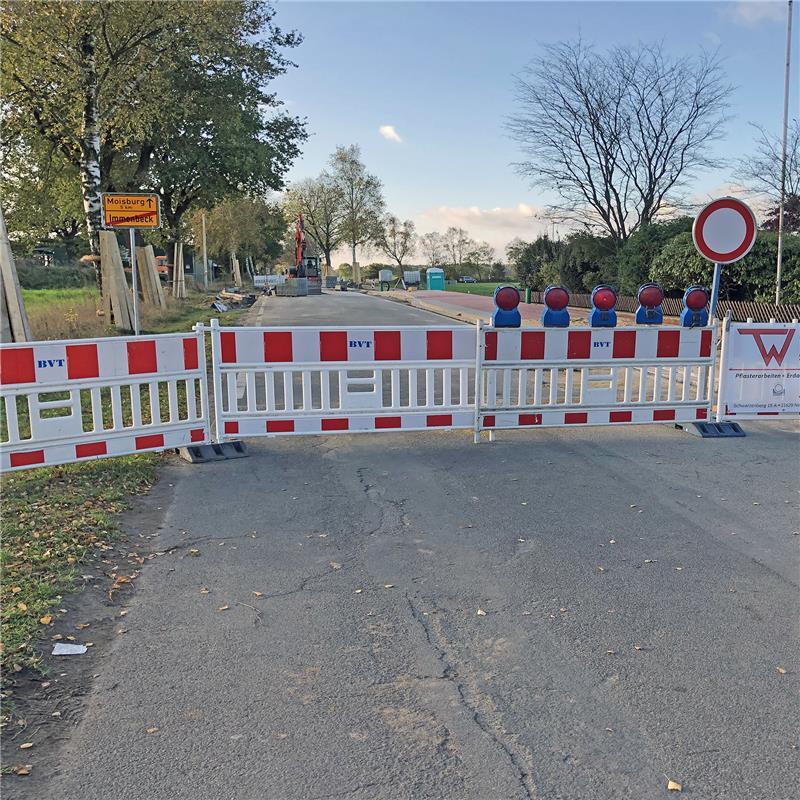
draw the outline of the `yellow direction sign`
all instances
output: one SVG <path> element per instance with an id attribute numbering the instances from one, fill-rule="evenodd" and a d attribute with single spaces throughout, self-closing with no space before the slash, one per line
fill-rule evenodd
<path id="1" fill-rule="evenodd" d="M 103 193 L 101 197 L 104 221 L 104 228 L 160 228 L 160 199 L 158 194 L 152 193 Z"/>

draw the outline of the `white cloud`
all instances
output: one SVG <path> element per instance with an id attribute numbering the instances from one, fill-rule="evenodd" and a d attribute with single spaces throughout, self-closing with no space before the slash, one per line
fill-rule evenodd
<path id="1" fill-rule="evenodd" d="M 380 135 L 387 140 L 402 143 L 403 141 L 393 125 L 382 125 L 379 129 Z"/>
<path id="2" fill-rule="evenodd" d="M 722 40 L 718 33 L 711 31 L 709 31 L 703 34 L 706 41 L 707 41 L 715 47 L 718 47 L 722 42 Z"/>
<path id="3" fill-rule="evenodd" d="M 725 14 L 731 17 L 736 23 L 751 27 L 765 21 L 771 22 L 786 21 L 786 4 L 775 0 L 743 0 L 726 8 Z"/>

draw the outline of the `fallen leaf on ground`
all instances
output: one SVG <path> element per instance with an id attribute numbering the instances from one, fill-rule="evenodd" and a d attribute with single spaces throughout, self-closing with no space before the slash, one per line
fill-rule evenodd
<path id="1" fill-rule="evenodd" d="M 252 594 L 257 598 L 263 596 L 263 592 L 257 591 L 253 591 Z"/>
<path id="2" fill-rule="evenodd" d="M 224 611 L 229 609 L 229 605 L 227 604 L 224 605 L 218 608 L 218 611 Z"/>
<path id="3" fill-rule="evenodd" d="M 656 562 L 656 560 L 652 559 L 645 559 L 644 563 L 647 564 L 657 563 Z"/>
<path id="4" fill-rule="evenodd" d="M 28 607 L 26 603 L 22 602 L 17 602 L 17 607 L 20 611 L 24 611 L 23 612 L 28 610 Z"/>
<path id="5" fill-rule="evenodd" d="M 151 727 L 146 729 L 147 734 L 151 734 L 159 731 L 159 727 Z"/>
<path id="6" fill-rule="evenodd" d="M 561 613 L 565 613 L 569 610 L 565 607 L 562 607 L 558 609 Z"/>
<path id="7" fill-rule="evenodd" d="M 341 570 L 342 566 L 340 563 L 331 560 L 330 564 L 331 568 L 336 571 L 337 570 Z"/>
<path id="8" fill-rule="evenodd" d="M 640 645 L 634 645 L 634 649 L 637 651 L 640 651 L 644 648 Z"/>
<path id="9" fill-rule="evenodd" d="M 19 764 L 15 765 L 13 769 L 15 774 L 18 776 L 25 776 L 29 775 L 33 765 L 27 764 L 23 765 Z"/>
<path id="10" fill-rule="evenodd" d="M 210 593 L 210 589 L 207 587 L 202 587 L 199 591 L 199 593 L 204 594 L 206 594 Z"/>
<path id="11" fill-rule="evenodd" d="M 394 584 L 388 583 L 386 584 L 384 584 L 384 588 L 387 589 L 389 589 L 394 588 Z"/>
<path id="12" fill-rule="evenodd" d="M 18 593 L 22 591 L 21 587 L 17 586 L 13 586 L 12 588 L 11 586 L 11 593 L 14 594 Z"/>
<path id="13" fill-rule="evenodd" d="M 200 552 L 198 548 L 192 548 L 188 550 L 188 555 L 193 556 L 199 556 Z"/>
<path id="14" fill-rule="evenodd" d="M 39 622 L 44 625 L 49 625 L 52 621 L 52 616 L 50 615 L 45 615 L 41 617 L 40 616 Z"/>
<path id="15" fill-rule="evenodd" d="M 24 749 L 29 749 L 33 747 L 33 742 L 27 742 L 20 744 L 19 749 L 26 750 Z"/>
<path id="16" fill-rule="evenodd" d="M 359 594 L 363 592 L 363 590 L 362 588 L 358 588 L 354 590 L 355 595 L 356 594 Z"/>
<path id="17" fill-rule="evenodd" d="M 777 672 L 782 675 L 786 674 L 786 669 L 780 666 L 776 668 L 776 670 Z"/>
<path id="18" fill-rule="evenodd" d="M 667 783 L 667 787 L 668 791 L 673 791 L 682 792 L 682 784 L 676 781 L 669 779 Z"/>
<path id="19" fill-rule="evenodd" d="M 75 629 L 81 630 L 86 628 L 90 626 L 90 623 L 80 623 L 75 625 Z"/>
<path id="20" fill-rule="evenodd" d="M 479 608 L 478 608 L 476 613 L 477 613 L 478 616 L 486 616 L 486 612 L 483 609 Z"/>
<path id="21" fill-rule="evenodd" d="M 598 571 L 600 572 L 604 572 L 605 570 L 606 569 L 602 566 L 598 565 L 597 568 Z"/>

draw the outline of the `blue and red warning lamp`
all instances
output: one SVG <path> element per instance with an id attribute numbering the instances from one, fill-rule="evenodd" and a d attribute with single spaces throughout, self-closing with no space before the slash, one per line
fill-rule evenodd
<path id="1" fill-rule="evenodd" d="M 642 284 L 639 289 L 637 295 L 639 306 L 636 311 L 635 320 L 636 324 L 654 325 L 663 323 L 663 314 L 662 305 L 665 295 L 663 288 L 658 284 L 654 282 Z"/>
<path id="2" fill-rule="evenodd" d="M 617 295 L 613 288 L 607 285 L 599 285 L 593 289 L 591 296 L 592 304 L 592 309 L 589 319 L 591 327 L 615 327 L 617 322 L 617 317 L 615 309 L 617 301 Z"/>
<path id="3" fill-rule="evenodd" d="M 683 297 L 684 308 L 680 316 L 680 325 L 686 327 L 700 327 L 708 325 L 709 315 L 707 307 L 710 299 L 708 290 L 704 287 L 700 286 L 689 286 Z"/>
<path id="4" fill-rule="evenodd" d="M 543 327 L 569 327 L 570 317 L 567 308 L 569 301 L 569 293 L 565 286 L 559 285 L 549 285 L 544 292 L 544 302 L 546 307 L 542 314 L 541 321 Z"/>
<path id="5" fill-rule="evenodd" d="M 515 287 L 509 286 L 499 286 L 495 289 L 494 296 L 495 310 L 492 316 L 492 325 L 497 328 L 508 327 L 521 327 L 521 315 L 518 308 L 521 298 L 519 292 Z"/>

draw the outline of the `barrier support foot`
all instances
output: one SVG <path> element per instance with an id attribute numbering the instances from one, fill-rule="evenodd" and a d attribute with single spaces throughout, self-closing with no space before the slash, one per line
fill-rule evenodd
<path id="1" fill-rule="evenodd" d="M 193 445 L 186 447 L 178 448 L 179 456 L 190 463 L 205 463 L 246 457 L 248 454 L 244 443 L 240 441 L 227 442 L 198 445 Z"/>
<path id="2" fill-rule="evenodd" d="M 674 427 L 701 438 L 740 438 L 746 436 L 745 432 L 737 422 L 717 422 L 697 421 L 699 422 L 677 423 Z"/>

